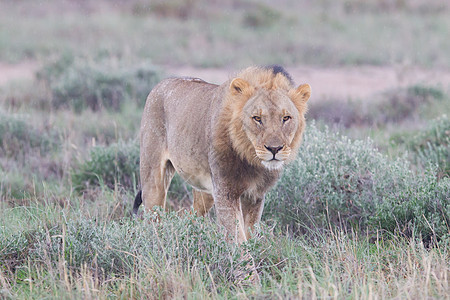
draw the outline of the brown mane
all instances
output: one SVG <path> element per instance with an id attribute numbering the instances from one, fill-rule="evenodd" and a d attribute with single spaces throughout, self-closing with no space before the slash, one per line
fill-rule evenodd
<path id="1" fill-rule="evenodd" d="M 282 89 L 283 90 L 289 90 L 293 88 L 292 80 L 281 72 L 275 73 L 273 68 L 257 67 L 250 67 L 245 69 L 238 73 L 236 77 L 241 78 L 248 82 L 252 86 L 256 88 L 264 88 L 268 90 Z"/>

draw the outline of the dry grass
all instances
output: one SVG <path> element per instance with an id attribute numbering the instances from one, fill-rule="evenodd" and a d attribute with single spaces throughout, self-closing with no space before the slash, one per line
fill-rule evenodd
<path id="1" fill-rule="evenodd" d="M 90 228 L 83 224 L 89 221 L 69 210 L 56 215 L 47 208 L 48 213 L 41 213 L 43 232 L 36 224 L 27 228 L 42 233 L 47 250 L 43 252 L 32 243 L 21 250 L 30 253 L 20 264 L 12 268 L 4 264 L 0 276 L 1 296 L 39 298 L 48 295 L 65 298 L 95 298 L 104 299 L 112 297 L 129 298 L 163 298 L 270 297 L 315 299 L 322 298 L 351 298 L 364 299 L 383 298 L 444 299 L 450 291 L 448 278 L 450 274 L 449 257 L 449 245 L 444 243 L 428 250 L 421 242 L 395 237 L 370 241 L 364 237 L 349 233 L 331 231 L 321 234 L 313 233 L 297 238 L 275 234 L 266 228 L 247 246 L 259 268 L 262 284 L 259 288 L 239 283 L 228 279 L 215 269 L 228 259 L 226 254 L 236 252 L 223 242 L 213 246 L 216 227 L 207 221 L 196 219 L 192 226 L 205 229 L 198 237 L 204 243 L 195 245 L 184 239 L 186 230 L 185 226 L 191 217 L 163 217 L 159 224 L 137 223 L 126 218 L 117 219 L 125 230 L 121 229 L 105 215 L 95 222 L 89 222 Z M 81 257 L 73 243 L 89 237 L 86 230 L 96 233 L 91 242 L 94 247 L 101 236 L 106 247 L 98 248 L 97 252 L 87 252 Z M 103 257 L 113 254 L 116 266 L 114 272 L 105 271 Z M 10 220 L 14 210 L 8 209 L 2 211 L 2 220 Z M 149 234 L 141 232 L 145 229 L 150 232 L 154 231 L 153 241 L 143 238 Z M 202 256 L 202 251 L 213 251 L 204 263 Z M 74 222 L 81 222 L 76 232 L 69 228 Z M 176 242 L 167 241 L 167 234 L 175 236 Z M 116 238 L 123 238 L 126 244 L 117 244 Z M 117 234 L 111 237 L 112 229 L 117 227 Z M 11 228 L 3 222 L 3 230 Z M 12 220 L 18 220 L 17 210 Z M 131 233 L 135 236 L 131 238 L 126 236 Z M 61 242 L 63 246 L 52 245 Z"/>

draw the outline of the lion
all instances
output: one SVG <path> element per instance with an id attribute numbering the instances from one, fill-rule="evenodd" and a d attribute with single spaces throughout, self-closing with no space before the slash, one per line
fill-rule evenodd
<path id="1" fill-rule="evenodd" d="M 228 238 L 239 244 L 248 240 L 255 225 L 260 221 L 264 205 L 264 195 L 277 182 L 284 166 L 295 158 L 300 145 L 305 127 L 305 115 L 307 108 L 307 102 L 311 94 L 311 88 L 307 83 L 295 87 L 290 75 L 280 66 L 269 67 L 250 67 L 242 71 L 235 77 L 220 85 L 211 84 L 197 78 L 171 78 L 161 81 L 150 93 L 147 99 L 142 118 L 140 132 L 140 167 L 141 189 L 136 196 L 133 211 L 136 215 L 142 202 L 147 210 L 159 206 L 165 208 L 165 198 L 171 180 L 176 172 L 193 187 L 193 207 L 198 215 L 203 216 L 215 205 L 217 220 L 225 229 Z"/>

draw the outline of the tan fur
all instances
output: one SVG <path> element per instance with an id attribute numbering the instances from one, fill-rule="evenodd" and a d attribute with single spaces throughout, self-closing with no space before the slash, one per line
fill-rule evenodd
<path id="1" fill-rule="evenodd" d="M 218 86 L 194 78 L 173 78 L 164 80 L 154 88 L 148 97 L 141 124 L 141 167 L 142 197 L 144 206 L 150 209 L 156 205 L 165 206 L 165 199 L 168 183 L 176 170 L 189 183 L 194 187 L 194 208 L 200 216 L 206 214 L 214 203 L 216 208 L 218 222 L 225 227 L 230 238 L 238 242 L 243 242 L 249 238 L 252 227 L 260 220 L 264 202 L 264 195 L 278 180 L 283 164 L 295 158 L 305 125 L 306 103 L 311 93 L 309 85 L 305 84 L 295 88 L 287 77 L 281 73 L 274 74 L 273 70 L 269 68 L 250 67 L 242 71 L 234 78 Z"/>

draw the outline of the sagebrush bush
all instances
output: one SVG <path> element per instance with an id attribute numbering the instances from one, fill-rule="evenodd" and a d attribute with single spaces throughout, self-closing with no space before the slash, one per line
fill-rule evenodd
<path id="1" fill-rule="evenodd" d="M 199 7 L 205 7 L 204 3 L 200 3 L 200 1 L 196 0 L 189 0 L 185 1 L 175 0 L 157 0 L 150 3 L 137 3 L 133 8 L 133 13 L 137 15 L 143 15 L 146 11 L 155 15 L 159 17 L 168 18 L 178 18 L 184 20 L 190 17 L 198 17 Z"/>
<path id="2" fill-rule="evenodd" d="M 412 180 L 406 189 L 402 190 L 399 196 L 393 197 L 388 193 L 378 204 L 373 214 L 370 218 L 370 223 L 374 229 L 378 228 L 386 230 L 389 232 L 397 232 L 409 236 L 421 236 L 425 242 L 435 242 L 450 237 L 450 178 L 444 178 L 437 182 L 434 172 L 430 172 L 421 177 L 418 176 Z"/>
<path id="3" fill-rule="evenodd" d="M 348 229 L 354 228 L 366 232 L 374 232 L 378 229 L 401 232 L 409 236 L 414 233 L 423 235 L 424 240 L 430 240 L 433 235 L 440 240 L 448 229 L 450 208 L 446 181 L 430 176 L 417 175 L 412 172 L 410 163 L 404 158 L 390 159 L 378 151 L 370 141 L 353 141 L 346 137 L 328 130 L 320 130 L 313 124 L 308 127 L 303 145 L 296 160 L 286 168 L 281 179 L 275 188 L 268 194 L 263 220 L 276 222 L 283 228 L 287 227 L 292 232 L 297 233 L 312 229 L 327 229 L 330 225 Z M 139 150 L 137 144 L 131 143 L 94 148 L 89 159 L 76 170 L 73 176 L 73 185 L 84 187 L 103 184 L 113 188 L 116 183 L 131 189 L 138 181 L 139 159 Z M 180 199 L 188 194 L 184 184 L 179 177 L 175 177 L 170 189 Z"/>
<path id="4" fill-rule="evenodd" d="M 24 120 L 20 116 L 7 114 L 7 113 L 0 111 L 0 157 L 2 156 L 14 158 L 22 157 L 30 151 L 38 151 L 40 155 L 44 155 L 50 151 L 56 149 L 58 142 L 58 137 L 57 132 L 40 130 L 36 129 Z"/>
<path id="5" fill-rule="evenodd" d="M 92 187 L 105 185 L 110 188 L 114 188 L 118 185 L 124 188 L 133 190 L 138 187 L 139 181 L 139 170 L 140 152 L 138 143 L 132 141 L 127 143 L 123 142 L 112 144 L 108 146 L 101 146 L 93 148 L 90 153 L 88 159 L 80 163 L 72 172 L 72 182 L 76 190 L 86 190 Z M 178 174 L 175 175 L 171 182 L 168 193 L 168 198 L 172 200 L 169 204 L 178 207 L 178 202 L 190 199 L 188 194 L 192 189 L 184 182 Z"/>
<path id="6" fill-rule="evenodd" d="M 427 127 L 412 137 L 407 143 L 408 148 L 414 153 L 414 160 L 416 163 L 426 167 L 430 164 L 438 166 L 440 172 L 445 176 L 450 176 L 450 120 L 447 115 L 443 115 L 440 117 L 431 121 Z"/>
<path id="7" fill-rule="evenodd" d="M 127 188 L 136 188 L 139 178 L 139 145 L 134 142 L 125 143 L 124 141 L 106 146 L 102 146 L 94 147 L 90 152 L 89 158 L 78 166 L 72 173 L 72 182 L 76 189 L 82 190 L 97 186 L 105 185 L 113 189 L 117 184 Z"/>
<path id="8" fill-rule="evenodd" d="M 249 7 L 245 11 L 243 22 L 244 26 L 259 28 L 269 27 L 278 22 L 282 19 L 282 15 L 279 11 L 272 7 L 261 3 L 254 3 L 246 3 Z"/>
<path id="9" fill-rule="evenodd" d="M 437 88 L 417 85 L 404 89 L 400 89 L 388 92 L 383 95 L 384 99 L 378 103 L 374 103 L 368 107 L 368 119 L 370 123 L 380 125 L 389 122 L 400 122 L 404 120 L 415 116 L 428 105 L 433 102 L 442 101 L 444 97 L 444 93 Z"/>
<path id="10" fill-rule="evenodd" d="M 383 126 L 389 123 L 398 123 L 408 119 L 416 117 L 432 103 L 441 103 L 445 98 L 444 93 L 438 88 L 417 85 L 412 87 L 398 89 L 381 94 L 382 99 L 375 99 L 367 104 L 360 101 L 346 101 L 331 99 L 312 104 L 308 113 L 309 118 L 323 121 L 328 124 L 339 124 L 349 128 L 356 125 Z"/>
<path id="11" fill-rule="evenodd" d="M 156 83 L 161 79 L 159 71 L 153 66 L 147 63 L 129 66 L 124 66 L 105 59 L 96 61 L 78 60 L 68 57 L 46 66 L 38 73 L 38 79 L 42 81 L 47 85 L 51 95 L 51 106 L 56 109 L 61 108 L 71 108 L 77 111 L 89 108 L 95 111 L 102 109 L 119 110 L 125 101 L 133 101 L 142 106 L 148 94 Z"/>
<path id="12" fill-rule="evenodd" d="M 17 172 L 10 171 L 5 172 L 0 165 L 0 201 L 7 199 L 12 200 L 28 198 L 36 191 L 37 187 L 32 184 L 24 175 Z"/>
<path id="13" fill-rule="evenodd" d="M 450 207 L 448 192 L 445 191 L 446 183 L 437 181 L 435 177 L 429 176 L 423 178 L 413 173 L 407 160 L 402 158 L 393 160 L 381 154 L 370 141 L 354 141 L 326 129 L 322 131 L 312 125 L 307 128 L 304 142 L 299 152 L 298 158 L 285 170 L 279 183 L 268 195 L 264 218 L 275 220 L 283 227 L 287 227 L 293 232 L 303 232 L 307 229 L 327 229 L 330 225 L 348 229 L 355 228 L 365 231 L 374 231 L 378 229 L 397 230 L 410 235 L 412 231 L 419 230 L 425 239 L 430 239 L 434 232 L 439 239 L 448 230 Z M 434 217 L 428 220 L 433 230 L 425 230 L 422 215 Z M 394 227 L 393 220 L 397 222 Z"/>

